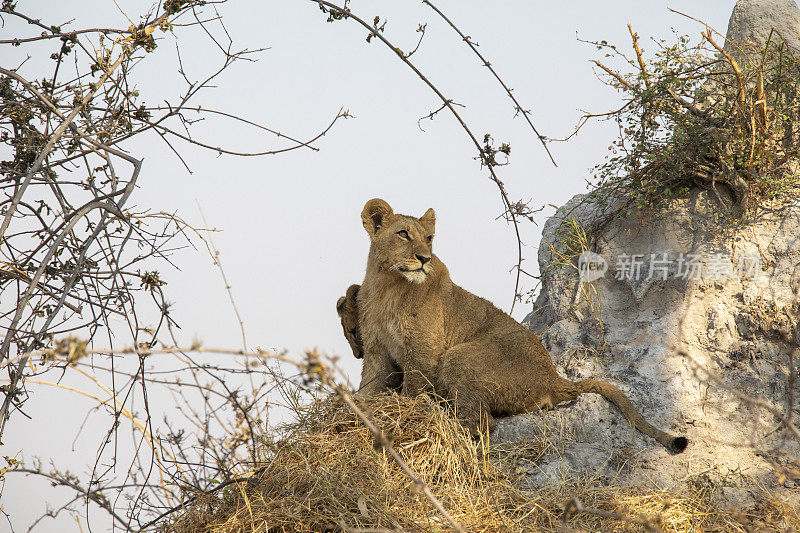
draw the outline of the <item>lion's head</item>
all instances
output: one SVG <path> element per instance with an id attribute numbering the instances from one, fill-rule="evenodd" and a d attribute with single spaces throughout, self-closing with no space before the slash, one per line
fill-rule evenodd
<path id="1" fill-rule="evenodd" d="M 433 272 L 432 261 L 432 245 L 435 223 L 435 213 L 433 209 L 429 209 L 419 218 L 394 213 L 388 203 L 380 199 L 372 199 L 367 202 L 362 211 L 361 217 L 364 228 L 370 236 L 371 242 L 370 256 L 380 270 L 396 273 L 407 281 L 414 283 L 424 283 Z"/>
<path id="2" fill-rule="evenodd" d="M 346 295 L 339 298 L 336 305 L 337 312 L 340 318 L 344 334 L 352 349 L 354 356 L 359 359 L 363 358 L 363 347 L 359 329 L 359 323 L 357 297 L 360 286 L 355 284 L 347 288 Z"/>

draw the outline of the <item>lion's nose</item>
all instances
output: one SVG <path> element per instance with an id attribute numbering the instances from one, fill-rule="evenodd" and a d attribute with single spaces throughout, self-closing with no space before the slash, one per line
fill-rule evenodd
<path id="1" fill-rule="evenodd" d="M 431 257 L 422 256 L 420 255 L 416 255 L 416 257 L 420 262 L 423 266 L 432 259 L 431 258 Z"/>

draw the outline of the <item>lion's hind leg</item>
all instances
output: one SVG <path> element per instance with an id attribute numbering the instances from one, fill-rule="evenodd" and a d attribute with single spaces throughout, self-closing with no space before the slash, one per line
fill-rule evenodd
<path id="1" fill-rule="evenodd" d="M 492 431 L 496 426 L 496 421 L 492 415 L 494 393 L 502 384 L 487 380 L 486 359 L 490 358 L 490 354 L 499 352 L 495 344 L 487 342 L 473 342 L 457 345 L 447 351 L 441 361 L 437 370 L 436 390 L 454 409 L 455 416 L 474 436 L 486 429 Z"/>

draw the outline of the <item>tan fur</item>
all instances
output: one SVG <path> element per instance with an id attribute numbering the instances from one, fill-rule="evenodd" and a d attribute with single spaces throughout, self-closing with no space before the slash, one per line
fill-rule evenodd
<path id="1" fill-rule="evenodd" d="M 494 417 L 523 413 L 573 400 L 586 391 L 601 394 L 618 407 L 636 429 L 654 438 L 671 451 L 682 452 L 688 441 L 656 429 L 639 414 L 622 391 L 609 383 L 593 379 L 572 382 L 559 376 L 550 357 L 536 335 L 486 300 L 472 294 L 452 282 L 446 267 L 431 251 L 436 216 L 431 208 L 420 218 L 395 214 L 385 201 L 373 198 L 362 210 L 362 222 L 371 239 L 366 276 L 360 288 L 356 290 L 358 329 L 363 347 L 362 393 L 377 393 L 396 386 L 398 370 L 402 371 L 402 393 L 409 396 L 432 390 L 454 404 L 458 416 L 472 431 L 478 431 L 482 415 L 490 430 L 495 426 Z"/>
<path id="2" fill-rule="evenodd" d="M 338 299 L 336 307 L 341 323 L 345 337 L 349 343 L 355 357 L 359 359 L 363 358 L 363 344 L 361 338 L 359 326 L 359 318 L 357 302 L 357 297 L 360 286 L 354 283 L 347 289 L 346 294 Z M 384 388 L 398 392 L 401 392 L 403 373 L 397 365 L 392 365 L 391 370 L 384 381 Z M 365 373 L 371 375 L 378 374 L 378 370 L 370 370 L 370 361 L 364 363 Z"/>
<path id="3" fill-rule="evenodd" d="M 341 320 L 344 335 L 348 342 L 354 355 L 358 359 L 363 358 L 363 348 L 359 331 L 358 319 L 357 296 L 360 285 L 353 284 L 347 289 L 346 294 L 338 299 L 336 306 L 337 312 Z"/>

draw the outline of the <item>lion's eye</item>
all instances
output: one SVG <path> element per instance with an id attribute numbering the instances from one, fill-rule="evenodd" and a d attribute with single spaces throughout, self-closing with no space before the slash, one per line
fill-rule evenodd
<path id="1" fill-rule="evenodd" d="M 402 230 L 396 233 L 402 238 L 406 240 L 410 240 L 408 232 L 406 230 Z"/>
<path id="2" fill-rule="evenodd" d="M 426 241 L 429 245 L 432 241 L 433 236 L 431 235 L 430 235 L 426 237 Z"/>

